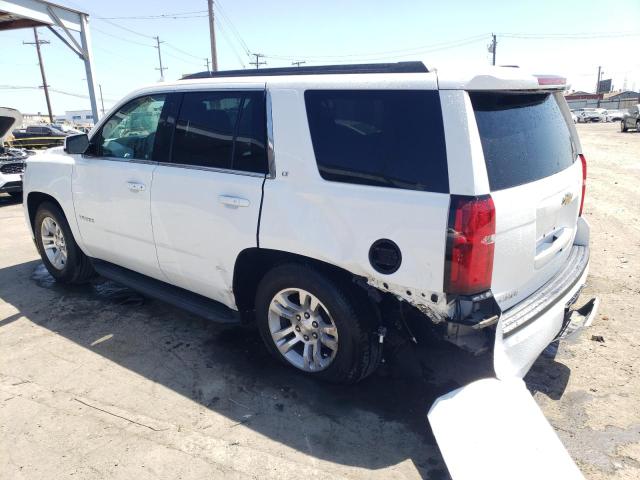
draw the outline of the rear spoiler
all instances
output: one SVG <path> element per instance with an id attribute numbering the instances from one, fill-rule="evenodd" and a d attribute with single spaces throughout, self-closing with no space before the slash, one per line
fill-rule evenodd
<path id="1" fill-rule="evenodd" d="M 489 67 L 484 72 L 471 76 L 460 75 L 443 70 L 438 70 L 438 81 L 440 89 L 450 89 L 474 91 L 510 90 L 514 91 L 541 90 L 563 90 L 567 88 L 567 80 L 563 76 L 548 74 L 533 74 L 525 72 L 518 68 L 506 67 Z"/>

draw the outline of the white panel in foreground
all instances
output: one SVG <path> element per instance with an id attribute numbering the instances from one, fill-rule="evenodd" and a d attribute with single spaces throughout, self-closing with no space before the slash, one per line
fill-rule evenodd
<path id="1" fill-rule="evenodd" d="M 492 378 L 477 381 L 439 397 L 428 413 L 428 418 L 439 447 L 453 480 L 467 480 L 488 479 L 497 480 L 554 479 L 571 480 L 584 478 L 530 394 L 521 379 L 501 380 Z"/>

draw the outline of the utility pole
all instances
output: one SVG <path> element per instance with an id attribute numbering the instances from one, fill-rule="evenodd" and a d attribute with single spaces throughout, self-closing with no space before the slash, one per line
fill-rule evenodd
<path id="1" fill-rule="evenodd" d="M 210 63 L 208 58 L 205 58 L 206 64 L 206 68 L 208 73 L 210 70 Z"/>
<path id="2" fill-rule="evenodd" d="M 42 57 L 40 47 L 41 44 L 49 44 L 50 42 L 46 40 L 39 40 L 37 30 L 37 28 L 33 28 L 35 42 L 23 42 L 23 44 L 34 45 L 36 46 L 37 54 L 42 78 L 43 86 L 44 91 L 45 95 L 50 123 L 53 123 L 53 118 L 48 88 Z"/>
<path id="3" fill-rule="evenodd" d="M 292 65 L 298 66 L 296 67 L 300 67 L 301 64 L 305 64 L 307 62 L 305 61 L 294 61 L 293 60 Z"/>
<path id="4" fill-rule="evenodd" d="M 161 55 L 161 51 L 160 44 L 165 42 L 160 42 L 159 37 L 160 36 L 155 36 L 157 37 L 153 37 L 156 39 L 157 45 L 156 47 L 158 51 L 159 64 L 159 68 L 155 69 L 160 71 L 160 73 L 161 81 L 164 81 L 164 72 L 167 68 L 168 67 L 163 67 Z"/>
<path id="5" fill-rule="evenodd" d="M 597 104 L 597 108 L 601 107 L 600 106 L 600 96 L 599 98 L 600 90 L 600 82 L 602 73 L 601 66 L 599 66 L 598 69 L 597 82 L 596 86 Z"/>
<path id="6" fill-rule="evenodd" d="M 208 10 L 210 33 L 211 55 L 212 71 L 218 71 L 218 66 L 217 55 L 215 34 L 214 13 L 214 0 L 208 0 Z"/>
<path id="7" fill-rule="evenodd" d="M 100 83 L 99 86 L 101 105 L 102 115 L 104 116 L 105 111 L 103 99 L 102 87 Z M 94 123 L 97 123 L 97 121 L 94 121 Z"/>
<path id="8" fill-rule="evenodd" d="M 489 47 L 489 50 L 492 54 L 492 65 L 495 66 L 496 62 L 496 50 L 497 42 L 496 35 L 492 33 L 492 42 Z"/>
<path id="9" fill-rule="evenodd" d="M 262 58 L 265 56 L 263 54 L 257 53 L 252 53 L 251 56 L 252 54 L 255 58 L 255 61 L 253 62 L 249 62 L 249 64 L 257 66 L 256 67 L 256 69 L 259 69 L 260 65 L 266 65 L 266 62 L 262 61 L 260 61 L 260 58 Z"/>

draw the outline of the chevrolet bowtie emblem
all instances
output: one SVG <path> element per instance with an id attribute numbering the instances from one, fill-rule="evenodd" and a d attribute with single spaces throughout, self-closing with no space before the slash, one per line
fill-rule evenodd
<path id="1" fill-rule="evenodd" d="M 571 202 L 573 198 L 573 194 L 571 192 L 567 192 L 563 197 L 561 203 L 563 206 L 567 205 Z"/>

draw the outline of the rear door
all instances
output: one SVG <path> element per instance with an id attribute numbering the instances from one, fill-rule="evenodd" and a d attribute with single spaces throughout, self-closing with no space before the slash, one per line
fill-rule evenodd
<path id="1" fill-rule="evenodd" d="M 553 276 L 567 259 L 576 231 L 576 225 L 581 200 L 582 164 L 577 158 L 578 148 L 572 137 L 573 128 L 568 125 L 569 111 L 560 93 L 494 91 L 469 93 L 480 135 L 491 193 L 496 208 L 496 232 L 492 290 L 501 308 L 506 309 L 528 296 Z"/>
<path id="2" fill-rule="evenodd" d="M 155 169 L 151 199 L 153 229 L 160 267 L 170 283 L 219 301 L 231 307 L 235 306 L 232 285 L 234 265 L 238 254 L 244 249 L 257 246 L 257 229 L 262 196 L 262 187 L 267 171 L 265 90 L 263 85 L 254 89 L 246 88 L 235 90 L 193 91 L 175 95 L 180 104 L 175 123 L 170 157 Z"/>

